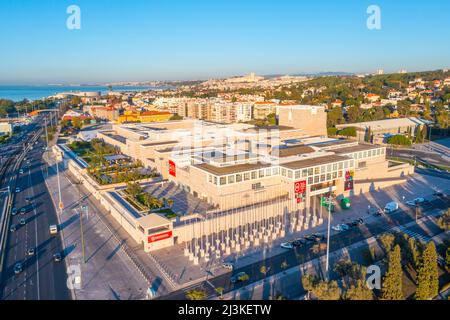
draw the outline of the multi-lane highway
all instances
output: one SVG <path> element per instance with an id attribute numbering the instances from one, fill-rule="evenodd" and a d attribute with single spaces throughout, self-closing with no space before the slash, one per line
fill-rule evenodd
<path id="1" fill-rule="evenodd" d="M 71 299 L 70 292 L 66 286 L 67 276 L 64 261 L 55 262 L 53 257 L 54 253 L 60 253 L 64 256 L 61 240 L 59 236 L 51 236 L 49 230 L 50 224 L 57 224 L 57 216 L 44 181 L 42 156 L 44 144 L 38 140 L 37 144 L 33 143 L 32 149 L 26 152 L 25 158 L 22 162 L 19 152 L 5 174 L 2 187 L 9 185 L 11 190 L 14 194 L 11 209 L 18 212 L 14 215 L 10 212 L 7 229 L 8 235 L 5 243 L 0 290 L 0 299 L 19 300 L 60 299 Z M 42 131 L 39 124 L 31 124 L 29 131 L 38 136 Z M 19 261 L 23 266 L 23 271 L 15 273 L 14 267 Z M 29 249 L 34 249 L 34 254 L 29 254 Z M 10 230 L 13 225 L 17 227 L 15 231 Z M 19 224 L 23 218 L 25 225 Z M 32 142 L 33 137 L 25 142 Z M 21 212 L 23 208 L 26 212 Z"/>

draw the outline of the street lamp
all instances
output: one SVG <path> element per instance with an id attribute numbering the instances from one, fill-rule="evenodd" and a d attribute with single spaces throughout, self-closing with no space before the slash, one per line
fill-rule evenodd
<path id="1" fill-rule="evenodd" d="M 321 206 L 323 206 L 327 205 L 328 207 L 328 218 L 327 235 L 326 264 L 325 270 L 326 274 L 326 279 L 328 282 L 329 276 L 329 253 L 330 243 L 331 223 L 331 207 L 333 203 L 333 196 L 331 192 L 330 191 L 329 197 L 323 197 L 322 200 Z"/>

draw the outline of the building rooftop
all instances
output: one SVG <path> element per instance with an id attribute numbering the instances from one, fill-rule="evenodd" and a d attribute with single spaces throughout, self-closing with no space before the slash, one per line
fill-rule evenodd
<path id="1" fill-rule="evenodd" d="M 411 126 L 424 125 L 428 123 L 428 121 L 416 118 L 417 117 L 408 117 L 410 118 L 387 119 L 383 120 L 355 123 L 339 125 L 336 126 L 337 128 L 354 127 L 361 129 L 366 129 L 370 127 L 373 130 L 384 130 L 407 126 Z"/>
<path id="2" fill-rule="evenodd" d="M 346 160 L 350 159 L 348 157 L 337 155 L 329 155 L 325 156 L 306 159 L 282 164 L 281 166 L 290 169 L 294 170 L 311 167 L 315 166 L 320 165 L 337 162 Z"/>
<path id="3" fill-rule="evenodd" d="M 208 172 L 215 175 L 219 176 L 248 171 L 257 170 L 263 168 L 272 167 L 270 166 L 272 165 L 263 163 L 257 162 L 259 163 L 249 164 L 242 164 L 222 167 L 218 167 L 207 164 L 202 164 L 194 165 L 194 168 L 195 167 Z"/>
<path id="4" fill-rule="evenodd" d="M 310 153 L 314 153 L 316 150 L 311 147 L 303 145 L 299 145 L 295 146 L 286 148 L 274 149 L 271 151 L 271 155 L 281 157 L 287 157 L 306 154 Z"/>
<path id="5" fill-rule="evenodd" d="M 370 150 L 380 148 L 380 146 L 367 144 L 359 144 L 355 146 L 346 147 L 335 149 L 333 151 L 338 154 L 345 154 L 362 151 Z"/>
<path id="6" fill-rule="evenodd" d="M 169 225 L 171 222 L 170 220 L 157 214 L 153 213 L 142 217 L 138 219 L 140 225 L 144 228 L 152 228 Z"/>

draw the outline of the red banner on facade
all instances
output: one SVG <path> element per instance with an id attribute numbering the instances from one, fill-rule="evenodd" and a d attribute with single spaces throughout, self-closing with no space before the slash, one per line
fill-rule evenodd
<path id="1" fill-rule="evenodd" d="M 302 181 L 299 181 L 294 183 L 294 191 L 297 195 L 298 193 L 303 194 L 306 190 L 306 180 Z"/>
<path id="2" fill-rule="evenodd" d="M 169 231 L 167 232 L 155 235 L 152 235 L 148 237 L 148 243 L 150 243 L 167 239 L 172 237 L 172 231 Z"/>
<path id="3" fill-rule="evenodd" d="M 172 176 L 176 177 L 176 167 L 175 163 L 171 160 L 169 160 L 169 174 Z"/>

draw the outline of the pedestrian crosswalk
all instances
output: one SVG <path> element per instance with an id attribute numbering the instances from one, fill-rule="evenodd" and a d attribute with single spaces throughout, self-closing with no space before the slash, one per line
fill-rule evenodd
<path id="1" fill-rule="evenodd" d="M 413 238 L 417 239 L 426 243 L 427 243 L 431 240 L 430 237 L 414 232 L 402 226 L 397 226 L 399 227 L 393 228 L 396 229 L 398 231 L 402 232 Z"/>

